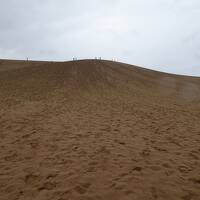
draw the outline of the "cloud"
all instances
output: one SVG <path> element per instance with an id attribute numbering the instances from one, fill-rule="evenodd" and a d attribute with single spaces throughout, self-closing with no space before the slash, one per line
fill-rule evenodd
<path id="1" fill-rule="evenodd" d="M 93 58 L 96 56 L 100 56 L 106 59 L 116 58 L 120 61 L 132 64 L 139 65 L 153 69 L 174 73 L 193 75 L 200 76 L 200 47 L 199 38 L 200 26 L 198 22 L 200 15 L 200 2 L 197 0 L 156 0 L 148 1 L 142 0 L 138 1 L 134 0 L 87 0 L 83 1 L 79 0 L 61 0 L 57 1 L 51 0 L 36 0 L 32 1 L 22 0 L 2 0 L 0 10 L 0 57 L 4 58 L 23 59 L 27 57 L 38 60 L 68 60 L 75 56 L 79 58 Z"/>

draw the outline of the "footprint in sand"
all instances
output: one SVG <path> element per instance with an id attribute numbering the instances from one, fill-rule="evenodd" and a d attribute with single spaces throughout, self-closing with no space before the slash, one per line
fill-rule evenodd
<path id="1" fill-rule="evenodd" d="M 161 152 L 168 152 L 165 148 L 157 147 L 158 146 L 153 146 L 154 149 Z"/>
<path id="2" fill-rule="evenodd" d="M 196 184 L 200 185 L 200 177 L 196 177 L 194 178 L 193 178 L 188 179 L 195 184 Z"/>
<path id="3" fill-rule="evenodd" d="M 141 153 L 142 156 L 145 157 L 150 155 L 151 151 L 152 150 L 146 149 L 144 149 Z"/>
<path id="4" fill-rule="evenodd" d="M 142 167 L 137 166 L 133 168 L 132 171 L 137 171 L 138 172 L 142 171 Z"/>
<path id="5" fill-rule="evenodd" d="M 13 152 L 9 155 L 4 157 L 5 161 L 15 161 L 18 156 L 19 155 L 15 152 Z"/>
<path id="6" fill-rule="evenodd" d="M 183 200 L 192 200 L 194 196 L 197 196 L 195 195 L 190 191 L 189 190 L 188 194 L 185 195 L 181 197 Z"/>
<path id="7" fill-rule="evenodd" d="M 83 194 L 85 194 L 91 185 L 90 183 L 83 183 L 78 185 L 73 189 L 76 191 L 76 192 L 82 195 Z"/>
<path id="8" fill-rule="evenodd" d="M 46 182 L 38 189 L 39 191 L 44 190 L 54 190 L 52 189 L 56 188 L 56 183 L 54 182 Z"/>
<path id="9" fill-rule="evenodd" d="M 187 173 L 193 170 L 189 167 L 185 165 L 182 165 L 178 167 L 178 170 L 182 173 Z"/>
<path id="10" fill-rule="evenodd" d="M 166 163 L 164 163 L 161 165 L 165 168 L 171 168 L 170 164 Z"/>
<path id="11" fill-rule="evenodd" d="M 38 182 L 39 182 L 39 176 L 37 175 L 31 174 L 29 174 L 25 176 L 25 183 L 29 185 L 33 185 Z"/>
<path id="12" fill-rule="evenodd" d="M 87 164 L 89 165 L 87 171 L 88 172 L 95 172 L 98 164 L 98 162 L 93 161 Z"/>

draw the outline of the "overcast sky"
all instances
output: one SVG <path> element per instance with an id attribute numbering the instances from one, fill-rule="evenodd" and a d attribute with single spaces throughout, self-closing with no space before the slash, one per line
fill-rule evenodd
<path id="1" fill-rule="evenodd" d="M 126 63 L 133 64 L 153 69 L 174 73 L 200 76 L 200 0 L 0 0 L 0 58 L 25 59 L 26 57 L 37 60 L 70 60 L 74 57 L 81 59 L 99 57 L 106 59 L 110 59 L 114 58 Z"/>

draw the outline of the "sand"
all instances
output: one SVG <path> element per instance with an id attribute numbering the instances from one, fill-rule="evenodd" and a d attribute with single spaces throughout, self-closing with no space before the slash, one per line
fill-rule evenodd
<path id="1" fill-rule="evenodd" d="M 87 60 L 67 62 L 44 62 L 0 60 L 0 200 L 7 200 L 130 200 L 200 200 L 200 78 L 181 76 L 157 72 L 121 63 L 101 60 Z"/>

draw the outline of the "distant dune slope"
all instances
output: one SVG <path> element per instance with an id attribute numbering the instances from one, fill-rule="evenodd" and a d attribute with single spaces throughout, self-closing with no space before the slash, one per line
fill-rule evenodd
<path id="1" fill-rule="evenodd" d="M 150 199 L 169 199 L 198 200 L 200 196 L 200 100 L 200 78 L 163 73 L 121 63 L 102 60 L 85 60 L 65 62 L 45 62 L 0 60 L 0 199 L 4 200 L 41 199 L 101 199 L 105 200 Z"/>

